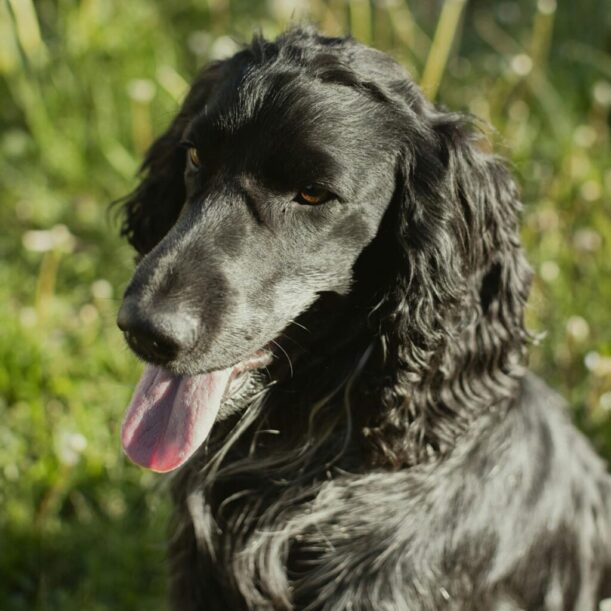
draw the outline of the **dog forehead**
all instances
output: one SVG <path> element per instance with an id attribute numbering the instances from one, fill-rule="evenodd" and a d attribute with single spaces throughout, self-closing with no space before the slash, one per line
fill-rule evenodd
<path id="1" fill-rule="evenodd" d="M 260 66 L 254 70 L 246 70 L 242 78 L 228 77 L 225 82 L 219 84 L 219 88 L 192 122 L 192 131 L 206 134 L 208 140 L 218 140 L 246 133 L 252 137 L 260 133 L 267 138 L 311 137 L 331 145 L 335 142 L 368 134 L 371 139 L 376 133 L 376 122 L 383 123 L 385 111 L 361 92 L 348 86 L 324 81 L 295 66 L 284 67 Z"/>
<path id="2" fill-rule="evenodd" d="M 237 83 L 235 79 L 222 95 L 216 95 L 214 103 L 192 123 L 193 141 L 212 154 L 224 166 L 260 174 L 279 186 L 284 182 L 326 182 L 349 190 L 363 164 L 371 165 L 374 159 L 380 160 L 377 152 L 388 155 L 388 120 L 383 107 L 363 94 L 344 85 L 324 82 L 302 71 L 274 70 L 260 68 Z"/>

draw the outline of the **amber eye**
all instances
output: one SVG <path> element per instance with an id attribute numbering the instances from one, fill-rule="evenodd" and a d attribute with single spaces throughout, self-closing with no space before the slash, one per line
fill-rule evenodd
<path id="1" fill-rule="evenodd" d="M 189 147 L 187 153 L 190 164 L 194 167 L 198 168 L 201 166 L 201 162 L 197 149 L 194 147 Z"/>
<path id="2" fill-rule="evenodd" d="M 309 205 L 318 205 L 324 203 L 332 198 L 332 194 L 327 190 L 317 185 L 311 184 L 312 185 L 307 185 L 300 191 L 296 194 L 295 200 L 299 203 Z"/>

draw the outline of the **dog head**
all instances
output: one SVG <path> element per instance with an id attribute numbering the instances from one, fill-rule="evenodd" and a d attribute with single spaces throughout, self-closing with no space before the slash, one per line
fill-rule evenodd
<path id="1" fill-rule="evenodd" d="M 230 382 L 246 370 L 267 366 L 276 338 L 324 294 L 350 295 L 360 281 L 358 269 L 367 269 L 370 305 L 380 313 L 378 331 L 414 382 L 429 375 L 431 360 L 476 317 L 486 317 L 506 303 L 515 310 L 504 315 L 520 319 L 526 286 L 513 286 L 519 255 L 516 214 L 518 203 L 508 174 L 496 160 L 477 151 L 461 116 L 440 112 L 427 102 L 407 74 L 390 57 L 348 39 L 325 38 L 308 29 L 295 29 L 272 43 L 259 39 L 233 57 L 208 67 L 197 79 L 172 125 L 151 147 L 143 164 L 141 185 L 124 201 L 125 219 L 123 232 L 141 256 L 120 308 L 118 322 L 133 350 L 150 364 L 125 419 L 124 445 L 134 461 L 164 472 L 185 461 L 208 434 Z"/>

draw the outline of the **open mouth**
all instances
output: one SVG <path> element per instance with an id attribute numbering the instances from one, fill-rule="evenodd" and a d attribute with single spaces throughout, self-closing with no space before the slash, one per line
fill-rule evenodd
<path id="1" fill-rule="evenodd" d="M 123 448 L 126 454 L 134 463 L 157 472 L 168 472 L 184 464 L 202 444 L 210 432 L 231 383 L 246 372 L 264 367 L 270 363 L 273 353 L 265 346 L 251 356 L 228 368 L 190 376 L 173 374 L 162 367 L 147 365 L 131 400 L 122 426 L 121 437 Z"/>

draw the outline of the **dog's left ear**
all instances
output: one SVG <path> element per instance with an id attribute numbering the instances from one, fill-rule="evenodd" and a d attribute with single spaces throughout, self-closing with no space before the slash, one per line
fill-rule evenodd
<path id="1" fill-rule="evenodd" d="M 382 351 L 387 366 L 378 421 L 367 429 L 367 436 L 374 450 L 374 461 L 396 467 L 419 462 L 432 454 L 447 452 L 470 418 L 507 397 L 514 396 L 516 379 L 521 375 L 528 335 L 523 323 L 523 312 L 530 286 L 531 273 L 521 248 L 519 237 L 520 199 L 514 182 L 502 160 L 480 149 L 476 133 L 464 117 L 423 107 L 416 120 L 407 123 L 404 154 L 400 159 L 395 196 L 387 211 L 377 240 L 374 260 L 391 262 L 390 269 L 374 268 L 384 287 L 376 308 Z"/>
<path id="2" fill-rule="evenodd" d="M 185 197 L 184 172 L 185 168 L 185 151 L 180 144 L 185 128 L 193 117 L 204 109 L 207 99 L 221 78 L 227 61 L 213 64 L 205 69 L 195 81 L 182 105 L 181 109 L 163 134 L 155 140 L 148 150 L 140 170 L 140 183 L 134 191 L 118 202 L 123 207 L 123 220 L 121 232 L 140 255 L 146 254 L 161 240 L 174 224 L 184 203 Z"/>
<path id="3" fill-rule="evenodd" d="M 505 164 L 498 158 L 482 150 L 476 133 L 465 116 L 428 109 L 426 120 L 410 131 L 401 169 L 393 216 L 402 271 L 395 283 L 395 320 L 402 329 L 402 342 L 407 351 L 405 358 L 416 379 L 431 371 L 431 358 L 439 365 L 449 344 L 463 341 L 468 328 L 481 335 L 484 348 L 512 357 L 503 342 L 522 346 L 527 335 L 523 327 L 523 310 L 529 291 L 531 273 L 522 251 L 519 236 L 519 217 L 521 205 L 517 188 Z"/>

